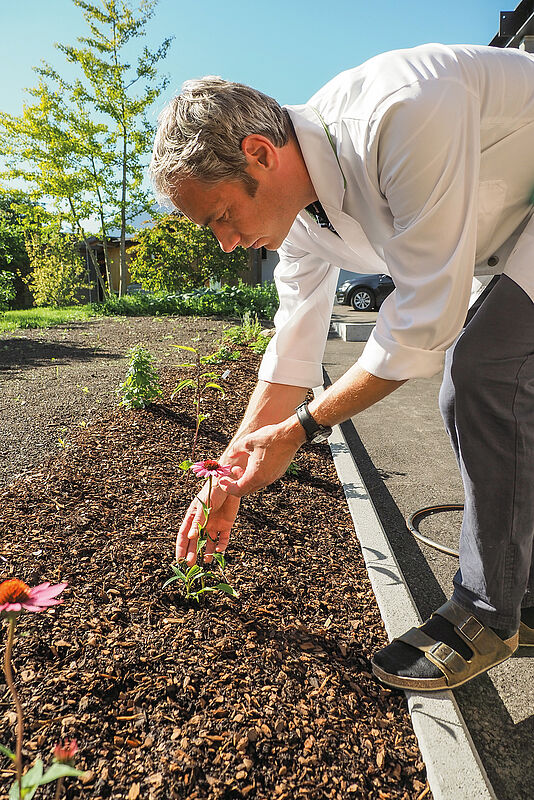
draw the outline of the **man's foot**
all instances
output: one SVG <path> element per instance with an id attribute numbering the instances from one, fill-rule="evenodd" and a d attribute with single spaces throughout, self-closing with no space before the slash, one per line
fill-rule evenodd
<path id="1" fill-rule="evenodd" d="M 483 625 L 469 612 L 465 610 L 451 599 L 437 610 L 431 618 L 420 627 L 412 629 L 375 654 L 372 663 L 374 675 L 389 686 L 420 691 L 436 691 L 456 687 L 470 680 L 511 656 L 518 646 L 518 632 L 508 630 L 494 630 Z"/>

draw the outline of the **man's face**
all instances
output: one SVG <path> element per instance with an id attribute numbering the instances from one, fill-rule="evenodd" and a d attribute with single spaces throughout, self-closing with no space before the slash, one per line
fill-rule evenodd
<path id="1" fill-rule="evenodd" d="M 258 180 L 258 187 L 253 198 L 248 192 L 243 182 L 223 181 L 216 184 L 207 184 L 195 179 L 184 180 L 175 191 L 171 198 L 174 205 L 196 224 L 209 227 L 217 239 L 223 251 L 230 252 L 238 246 L 276 250 L 286 237 L 299 210 L 289 201 L 287 192 L 276 188 L 274 180 L 268 175 L 262 175 Z"/>

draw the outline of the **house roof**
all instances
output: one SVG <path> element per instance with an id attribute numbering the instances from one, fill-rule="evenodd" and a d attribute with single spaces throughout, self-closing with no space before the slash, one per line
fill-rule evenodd
<path id="1" fill-rule="evenodd" d="M 522 0 L 513 11 L 501 11 L 499 31 L 489 44 L 496 47 L 518 47 L 524 36 L 530 35 L 534 35 L 534 0 Z"/>

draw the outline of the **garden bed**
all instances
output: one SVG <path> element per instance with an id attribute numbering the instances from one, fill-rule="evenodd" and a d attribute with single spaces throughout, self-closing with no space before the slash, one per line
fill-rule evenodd
<path id="1" fill-rule="evenodd" d="M 203 604 L 185 601 L 177 584 L 161 588 L 170 575 L 176 529 L 197 483 L 190 476 L 178 477 L 177 464 L 189 454 L 195 419 L 186 394 L 170 402 L 170 392 L 184 371 L 167 368 L 163 373 L 164 399 L 143 412 L 128 412 L 103 402 L 87 427 L 70 426 L 64 448 L 5 487 L 0 496 L 0 578 L 16 576 L 30 583 L 68 581 L 64 605 L 46 613 L 20 618 L 14 661 L 26 714 L 25 763 L 40 755 L 46 760 L 58 737 L 76 738 L 80 746 L 78 765 L 87 771 L 83 784 L 68 780 L 65 797 L 157 800 L 161 798 L 289 800 L 296 798 L 431 798 L 403 694 L 381 687 L 371 676 L 369 656 L 387 640 L 327 445 L 303 448 L 298 457 L 299 472 L 244 500 L 228 551 L 227 578 L 240 595 L 237 600 L 211 593 Z M 258 357 L 245 352 L 239 360 L 216 368 L 230 370 L 224 399 L 215 398 L 201 430 L 199 456 L 217 456 L 232 435 L 255 379 Z M 14 745 L 14 719 L 6 687 L 0 687 L 0 743 Z M 0 775 L 0 797 L 4 797 L 11 780 L 7 760 Z M 182 343 L 191 344 L 186 327 Z M 50 787 L 41 796 L 54 797 Z"/>

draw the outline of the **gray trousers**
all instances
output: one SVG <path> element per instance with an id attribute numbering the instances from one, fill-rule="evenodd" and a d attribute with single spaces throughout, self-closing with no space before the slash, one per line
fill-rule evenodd
<path id="1" fill-rule="evenodd" d="M 534 304 L 526 293 L 510 278 L 502 275 L 446 355 L 444 378 L 440 393 L 440 409 L 458 461 L 464 486 L 465 506 L 460 541 L 460 567 L 454 579 L 454 599 L 487 625 L 499 628 L 518 627 L 521 606 L 534 606 L 534 567 L 533 560 L 534 514 Z"/>

